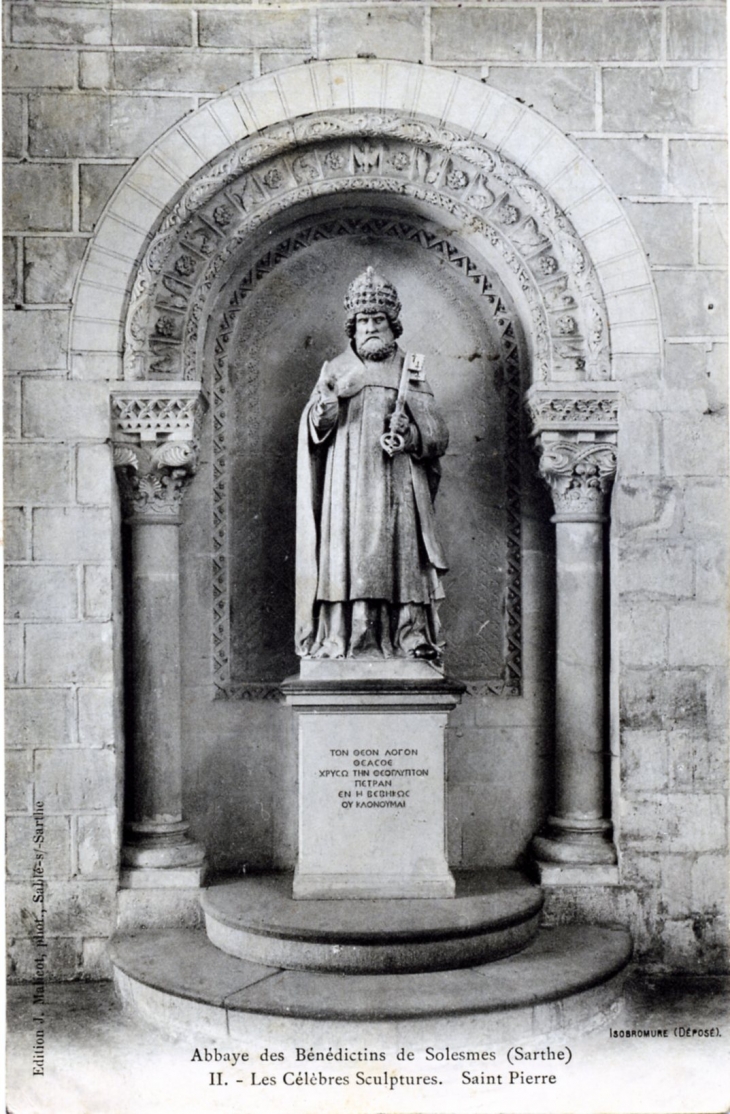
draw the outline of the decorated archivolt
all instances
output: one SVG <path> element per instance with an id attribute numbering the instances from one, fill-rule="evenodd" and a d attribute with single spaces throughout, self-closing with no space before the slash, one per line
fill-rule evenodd
<path id="1" fill-rule="evenodd" d="M 139 267 L 127 314 L 125 348 L 125 377 L 133 379 L 202 379 L 199 362 L 207 308 L 228 262 L 260 226 L 292 206 L 334 193 L 373 191 L 424 202 L 450 213 L 480 244 L 493 266 L 512 288 L 518 286 L 526 312 L 525 328 L 532 346 L 532 382 L 548 384 L 610 378 L 607 318 L 599 283 L 585 249 L 567 217 L 532 179 L 495 151 L 455 131 L 397 115 L 328 113 L 272 128 L 229 149 L 192 180 L 156 230 Z"/>

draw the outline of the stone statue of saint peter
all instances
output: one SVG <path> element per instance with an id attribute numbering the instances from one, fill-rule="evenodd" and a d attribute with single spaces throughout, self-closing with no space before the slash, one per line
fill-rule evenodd
<path id="1" fill-rule="evenodd" d="M 423 355 L 403 352 L 396 342 L 402 331 L 400 301 L 395 287 L 369 267 L 349 285 L 344 303 L 349 346 L 331 361 L 325 362 L 300 424 L 297 477 L 297 581 L 296 650 L 300 656 L 315 658 L 396 657 L 439 659 L 441 646 L 437 607 L 443 593 L 440 580 L 447 567 L 435 524 L 434 501 L 440 477 L 439 459 L 448 447 L 448 431 L 423 372 Z"/>

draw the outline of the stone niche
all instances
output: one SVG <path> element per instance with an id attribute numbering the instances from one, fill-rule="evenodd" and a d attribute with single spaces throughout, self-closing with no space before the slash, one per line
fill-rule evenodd
<path id="1" fill-rule="evenodd" d="M 436 509 L 450 562 L 444 610 L 447 673 L 467 686 L 462 704 L 450 719 L 448 746 L 449 859 L 454 867 L 513 866 L 524 854 L 549 811 L 553 790 L 556 676 L 570 690 L 554 658 L 556 568 L 551 495 L 559 495 L 559 533 L 568 539 L 567 519 L 590 520 L 598 541 L 616 453 L 600 439 L 615 437 L 615 397 L 603 387 L 609 374 L 607 317 L 597 276 L 573 226 L 546 193 L 504 156 L 457 132 L 400 115 L 323 114 L 293 124 L 277 125 L 223 152 L 187 183 L 155 232 L 140 261 L 127 315 L 124 374 L 165 384 L 202 383 L 206 409 L 180 526 L 183 812 L 213 868 L 291 868 L 296 860 L 296 761 L 291 712 L 283 703 L 281 682 L 298 668 L 292 648 L 294 567 L 295 429 L 323 361 L 345 348 L 342 297 L 349 281 L 369 263 L 396 283 L 403 303 L 404 347 L 427 354 L 427 374 L 452 430 Z M 557 703 L 572 746 L 582 732 L 570 700 Z M 593 833 L 594 793 L 578 818 Z M 589 745 L 600 758 L 605 738 L 591 724 Z M 600 684 L 595 684 L 595 720 L 602 722 Z"/>
<path id="2" fill-rule="evenodd" d="M 115 454 L 126 525 L 135 542 L 127 576 L 151 606 L 133 608 L 132 648 L 154 644 L 158 652 L 126 692 L 138 713 L 159 696 L 181 660 L 180 734 L 149 732 L 145 714 L 134 719 L 132 768 L 161 793 L 130 799 L 122 887 L 164 891 L 203 866 L 248 876 L 200 891 L 197 877 L 190 884 L 190 923 L 204 915 L 210 941 L 224 953 L 292 969 L 331 969 L 343 938 L 327 899 L 392 897 L 386 951 L 349 970 L 394 970 L 388 937 L 410 898 L 427 921 L 443 904 L 463 937 L 462 903 L 474 891 L 495 914 L 488 878 L 504 894 L 530 860 L 544 885 L 608 885 L 619 881 L 608 802 L 604 548 L 616 454 L 618 407 L 609 342 L 622 341 L 620 320 L 611 328 L 605 293 L 618 279 L 605 265 L 617 207 L 608 195 L 599 207 L 602 239 L 576 198 L 603 187 L 577 148 L 524 107 L 457 76 L 347 62 L 345 70 L 368 79 L 366 90 L 316 65 L 228 94 L 184 124 L 120 191 L 91 267 L 100 267 L 108 239 L 162 170 L 177 184 L 141 238 L 124 308 L 124 391 L 115 389 Z M 427 375 L 452 430 L 436 512 L 450 563 L 444 611 L 447 679 L 419 678 L 387 689 L 386 677 L 348 679 L 336 663 L 307 662 L 299 677 L 293 652 L 295 428 L 323 361 L 345 348 L 342 299 L 348 283 L 369 264 L 397 284 L 403 305 L 404 349 L 426 353 Z M 407 734 L 427 706 L 433 722 L 427 766 L 439 796 L 411 810 L 417 855 L 394 855 L 389 878 L 357 828 L 355 860 L 328 853 L 347 842 L 332 817 L 355 816 L 330 795 L 307 815 L 308 787 L 326 773 L 337 744 L 368 747 L 381 719 L 384 735 Z M 297 952 L 268 948 L 271 909 L 277 905 L 300 924 L 313 917 L 323 932 Z M 500 941 L 491 958 L 525 946 L 537 926 L 542 894 L 519 878 L 530 891 L 519 940 Z M 487 955 L 399 957 L 400 970 L 448 969 Z M 83 314 L 74 332 L 79 344 L 117 343 L 104 323 L 89 331 Z M 443 730 L 446 734 L 448 853 L 443 852 Z M 181 620 L 166 654 L 158 632 L 172 614 Z M 154 508 L 172 490 L 184 492 L 168 518 Z M 284 88 L 298 91 L 294 116 Z M 386 843 L 404 834 L 384 825 Z M 170 572 L 160 575 L 163 542 Z"/>
<path id="3" fill-rule="evenodd" d="M 183 601 L 184 751 L 187 818 L 215 866 L 292 866 L 296 855 L 296 764 L 291 712 L 281 704 L 279 683 L 299 668 L 293 649 L 295 456 L 297 422 L 324 360 L 345 348 L 343 294 L 350 280 L 371 262 L 396 284 L 404 306 L 402 347 L 427 354 L 427 377 L 448 420 L 451 436 L 436 508 L 450 563 L 442 612 L 447 642 L 445 669 L 468 688 L 451 721 L 449 819 L 451 852 L 458 866 L 512 865 L 542 820 L 552 787 L 543 740 L 550 734 L 549 643 L 537 644 L 552 615 L 550 510 L 526 435 L 523 399 L 530 380 L 529 350 L 513 300 L 487 259 L 454 228 L 447 230 L 430 208 L 353 192 L 294 207 L 270 222 L 232 256 L 210 312 L 203 353 L 210 411 L 204 423 L 200 471 L 187 493 L 181 539 Z M 522 728 L 511 732 L 501 725 L 516 713 Z M 524 676 L 525 649 L 531 672 Z"/>
<path id="4" fill-rule="evenodd" d="M 236 312 L 213 342 L 227 351 L 229 381 L 226 411 L 230 644 L 230 680 L 224 690 L 232 695 L 252 684 L 275 684 L 298 667 L 293 648 L 295 447 L 299 419 L 323 361 L 346 347 L 342 296 L 351 279 L 373 261 L 396 285 L 404 304 L 404 347 L 426 353 L 428 379 L 449 421 L 451 439 L 438 498 L 439 521 L 449 544 L 450 573 L 442 616 L 448 639 L 446 669 L 452 675 L 502 691 L 520 692 L 519 654 L 508 660 L 507 634 L 516 624 L 504 602 L 518 586 L 520 554 L 519 399 L 521 362 L 519 324 L 499 280 L 482 264 L 486 290 L 465 274 L 466 251 L 431 222 L 403 213 L 343 207 L 337 215 L 304 216 L 276 235 L 275 264 L 257 278 L 257 264 L 237 274 L 221 295 L 222 316 Z M 449 260 L 445 248 L 457 248 L 459 256 Z"/>

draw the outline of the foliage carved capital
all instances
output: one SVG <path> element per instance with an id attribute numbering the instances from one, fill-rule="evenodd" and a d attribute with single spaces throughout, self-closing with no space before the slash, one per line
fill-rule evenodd
<path id="1" fill-rule="evenodd" d="M 581 521 L 602 520 L 605 516 L 617 466 L 617 451 L 614 434 L 600 439 L 591 435 L 542 433 L 537 440 L 540 452 L 539 472 L 549 487 L 558 521 Z"/>

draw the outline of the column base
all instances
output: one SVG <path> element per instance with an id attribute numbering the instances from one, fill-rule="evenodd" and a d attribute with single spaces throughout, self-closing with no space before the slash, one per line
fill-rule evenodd
<path id="1" fill-rule="evenodd" d="M 175 887 L 163 886 L 158 880 L 144 884 L 137 888 L 124 888 L 123 881 L 117 895 L 117 930 L 135 932 L 142 929 L 181 928 L 198 928 L 204 923 L 200 901 L 203 890 L 199 884 L 185 885 L 182 876 Z M 175 873 L 158 871 L 158 875 Z"/>
<path id="2" fill-rule="evenodd" d="M 557 817 L 549 817 L 544 831 L 532 839 L 533 854 L 538 863 L 548 863 L 568 865 L 595 864 L 616 864 L 617 860 L 616 850 L 612 840 L 612 826 L 610 821 L 598 819 L 577 819 Z"/>
<path id="3" fill-rule="evenodd" d="M 157 868 L 151 867 L 139 867 L 121 868 L 119 882 L 120 889 L 130 890 L 145 889 L 161 889 L 168 890 L 195 887 L 200 888 L 205 881 L 206 865 L 203 859 L 198 865 L 190 866 Z"/>
<path id="4" fill-rule="evenodd" d="M 618 865 L 609 863 L 558 863 L 537 861 L 535 865 L 540 884 L 543 888 L 568 887 L 579 887 L 618 886 L 620 882 Z"/>
<path id="5" fill-rule="evenodd" d="M 157 823 L 151 822 L 131 823 L 126 826 L 125 841 L 122 850 L 122 867 L 135 870 L 140 869 L 157 871 L 170 870 L 178 870 L 182 868 L 201 869 L 204 863 L 204 849 L 188 838 L 189 825 L 184 821 Z"/>
<path id="6" fill-rule="evenodd" d="M 200 895 L 205 878 L 205 858 L 203 848 L 188 838 L 188 824 L 182 820 L 156 823 L 131 823 L 126 826 L 126 841 L 122 849 L 122 867 L 120 872 L 117 917 L 119 930 L 131 931 L 142 928 L 183 927 L 194 928 L 201 924 Z"/>

